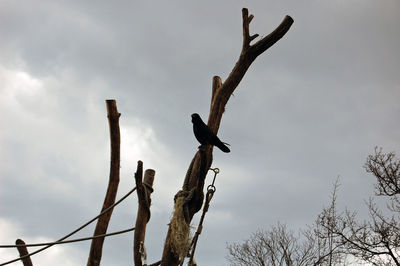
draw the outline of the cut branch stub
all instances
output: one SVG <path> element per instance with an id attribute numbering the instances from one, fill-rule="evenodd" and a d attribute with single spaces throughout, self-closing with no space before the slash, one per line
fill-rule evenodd
<path id="1" fill-rule="evenodd" d="M 153 185 L 155 175 L 155 171 L 152 169 L 146 169 L 145 174 L 143 180 L 143 184 L 149 189 L 150 189 L 152 193 L 153 191 L 152 187 Z"/>
<path id="2" fill-rule="evenodd" d="M 140 161 L 138 161 L 137 170 L 135 174 L 135 179 L 137 191 L 138 199 L 138 208 L 135 228 L 134 239 L 134 262 L 135 266 L 142 266 L 143 264 L 142 257 L 146 254 L 143 254 L 144 250 L 144 246 L 146 230 L 146 226 L 150 218 L 150 208 L 151 200 L 150 195 L 153 191 L 152 187 L 155 175 L 155 171 L 151 169 L 147 169 L 145 172 L 143 180 L 142 181 L 143 171 L 143 163 Z"/>
<path id="3" fill-rule="evenodd" d="M 24 247 L 25 243 L 22 239 L 17 239 L 16 241 L 16 245 L 20 245 L 17 248 L 21 258 L 22 258 L 22 260 L 23 265 L 26 266 L 31 266 L 33 265 L 30 257 L 26 255 L 28 255 L 29 254 L 26 246 L 25 245 Z M 21 257 L 25 257 L 23 258 Z"/>

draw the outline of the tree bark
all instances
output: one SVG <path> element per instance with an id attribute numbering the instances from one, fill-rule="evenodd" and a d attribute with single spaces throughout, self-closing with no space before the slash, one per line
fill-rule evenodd
<path id="1" fill-rule="evenodd" d="M 106 100 L 110 135 L 111 156 L 110 169 L 109 181 L 107 190 L 102 209 L 101 212 L 113 204 L 114 204 L 117 193 L 119 183 L 120 167 L 120 137 L 119 120 L 120 114 L 117 109 L 116 100 Z M 96 266 L 100 265 L 102 254 L 102 249 L 104 241 L 104 237 L 99 238 L 92 239 L 87 265 L 90 266 Z M 113 210 L 111 210 L 98 218 L 93 236 L 106 234 L 108 226 Z"/>
<path id="2" fill-rule="evenodd" d="M 17 247 L 20 257 L 24 257 L 24 256 L 28 255 L 28 251 L 26 247 L 27 246 L 21 246 Z M 24 266 L 33 266 L 32 262 L 30 257 L 29 256 L 22 259 L 22 261 Z M 25 245 L 25 242 L 21 239 L 17 239 L 16 241 L 16 245 Z"/>
<path id="3" fill-rule="evenodd" d="M 293 23 L 293 19 L 287 15 L 280 25 L 272 32 L 267 36 L 259 40 L 255 44 L 251 45 L 251 41 L 258 37 L 258 34 L 250 36 L 249 31 L 249 25 L 254 16 L 248 14 L 248 9 L 242 8 L 243 30 L 243 39 L 242 50 L 239 58 L 233 69 L 223 84 L 220 77 L 216 76 L 213 78 L 211 103 L 208 124 L 213 133 L 217 134 L 225 107 L 230 97 L 252 63 L 256 58 L 274 44 L 285 35 Z M 191 163 L 187 172 L 182 190 L 193 193 L 188 203 L 184 207 L 187 209 L 188 217 L 187 221 L 189 224 L 195 213 L 199 211 L 202 205 L 204 196 L 203 191 L 205 178 L 213 160 L 212 156 L 213 146 L 209 145 L 205 146 L 201 145 Z M 178 265 L 180 263 L 179 258 L 175 253 L 170 245 L 171 231 L 170 225 L 166 238 L 161 265 L 168 266 Z"/>
<path id="4" fill-rule="evenodd" d="M 144 176 L 143 183 L 142 181 L 143 165 L 141 161 L 138 162 L 137 170 L 135 174 L 136 189 L 138 197 L 138 208 L 135 228 L 134 239 L 134 262 L 135 266 L 143 266 L 142 258 L 143 252 L 145 252 L 144 242 L 145 242 L 146 225 L 150 219 L 150 208 L 151 200 L 150 195 L 153 191 L 152 186 L 154 179 L 155 171 L 151 169 L 147 169 Z"/>

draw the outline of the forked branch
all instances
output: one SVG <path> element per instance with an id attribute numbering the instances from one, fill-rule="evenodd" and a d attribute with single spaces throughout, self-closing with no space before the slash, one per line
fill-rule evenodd
<path id="1" fill-rule="evenodd" d="M 214 133 L 217 133 L 225 107 L 230 97 L 244 76 L 247 70 L 255 59 L 273 45 L 285 35 L 290 28 L 294 21 L 290 16 L 286 16 L 281 23 L 275 30 L 265 37 L 256 42 L 255 44 L 251 45 L 251 41 L 252 41 L 259 36 L 258 34 L 250 35 L 249 26 L 254 17 L 253 15 L 248 15 L 248 8 L 242 8 L 243 30 L 243 42 L 240 56 L 233 69 L 225 81 L 222 84 L 220 77 L 216 76 L 213 79 L 213 92 L 209 118 L 208 121 L 208 125 Z"/>

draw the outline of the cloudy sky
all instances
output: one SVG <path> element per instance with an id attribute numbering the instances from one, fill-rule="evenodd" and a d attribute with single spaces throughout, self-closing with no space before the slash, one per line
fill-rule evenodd
<path id="1" fill-rule="evenodd" d="M 267 228 L 279 221 L 296 230 L 311 224 L 323 207 L 328 204 L 332 183 L 340 176 L 339 206 L 365 213 L 364 202 L 373 192 L 374 179 L 362 169 L 366 158 L 378 146 L 387 151 L 400 151 L 400 74 L 400 4 L 399 0 L 265 1 L 105 1 L 74 1 L 48 0 L 36 1 L 0 0 L 0 244 L 11 244 L 19 237 L 30 243 L 56 240 L 98 214 L 104 198 L 109 172 L 109 140 L 105 99 L 115 98 L 121 115 L 121 178 L 118 199 L 134 186 L 133 174 L 138 160 L 143 160 L 145 168 L 156 169 L 151 218 L 145 239 L 150 263 L 160 259 L 175 194 L 181 187 L 186 170 L 198 146 L 192 132 L 190 114 L 196 112 L 207 119 L 210 101 L 212 76 L 218 75 L 225 79 L 239 56 L 242 41 L 241 8 L 246 6 L 255 17 L 251 25 L 251 33 L 268 34 L 289 14 L 295 21 L 287 35 L 255 61 L 228 103 L 219 132 L 221 139 L 231 144 L 231 153 L 226 154 L 215 149 L 213 166 L 221 169 L 216 182 L 217 190 L 210 207 L 198 245 L 196 257 L 200 265 L 226 265 L 226 243 L 242 241 L 259 228 Z M 55 247 L 33 257 L 34 264 L 44 266 L 55 265 L 78 266 L 86 263 L 90 242 Z M 106 238 L 103 253 L 102 265 L 128 265 L 132 263 L 132 234 Z M 134 195 L 114 210 L 109 231 L 131 228 L 135 222 L 137 199 Z M 1 249 L 1 262 L 17 257 L 17 251 Z M 92 236 L 93 226 L 76 236 Z"/>

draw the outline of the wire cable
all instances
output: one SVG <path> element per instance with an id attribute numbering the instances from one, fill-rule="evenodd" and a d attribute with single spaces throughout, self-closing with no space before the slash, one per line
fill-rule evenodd
<path id="1" fill-rule="evenodd" d="M 71 243 L 76 242 L 84 241 L 102 237 L 107 237 L 120 234 L 126 233 L 135 230 L 135 226 L 131 228 L 127 229 L 110 233 L 106 234 L 103 234 L 90 237 L 81 238 L 69 240 L 52 242 L 42 243 L 29 244 L 9 245 L 0 245 L 0 248 L 8 248 L 27 247 L 34 247 L 41 246 L 54 245 Z"/>
<path id="2" fill-rule="evenodd" d="M 20 257 L 16 259 L 11 260 L 4 263 L 0 264 L 0 266 L 3 266 L 23 259 L 34 255 L 47 249 L 56 244 L 53 244 L 59 242 L 60 242 L 71 236 L 79 231 L 94 221 L 117 205 L 125 199 L 136 190 L 136 187 L 135 187 L 119 200 L 112 205 L 107 208 L 98 215 L 77 229 L 49 245 L 46 246 L 26 255 Z"/>

